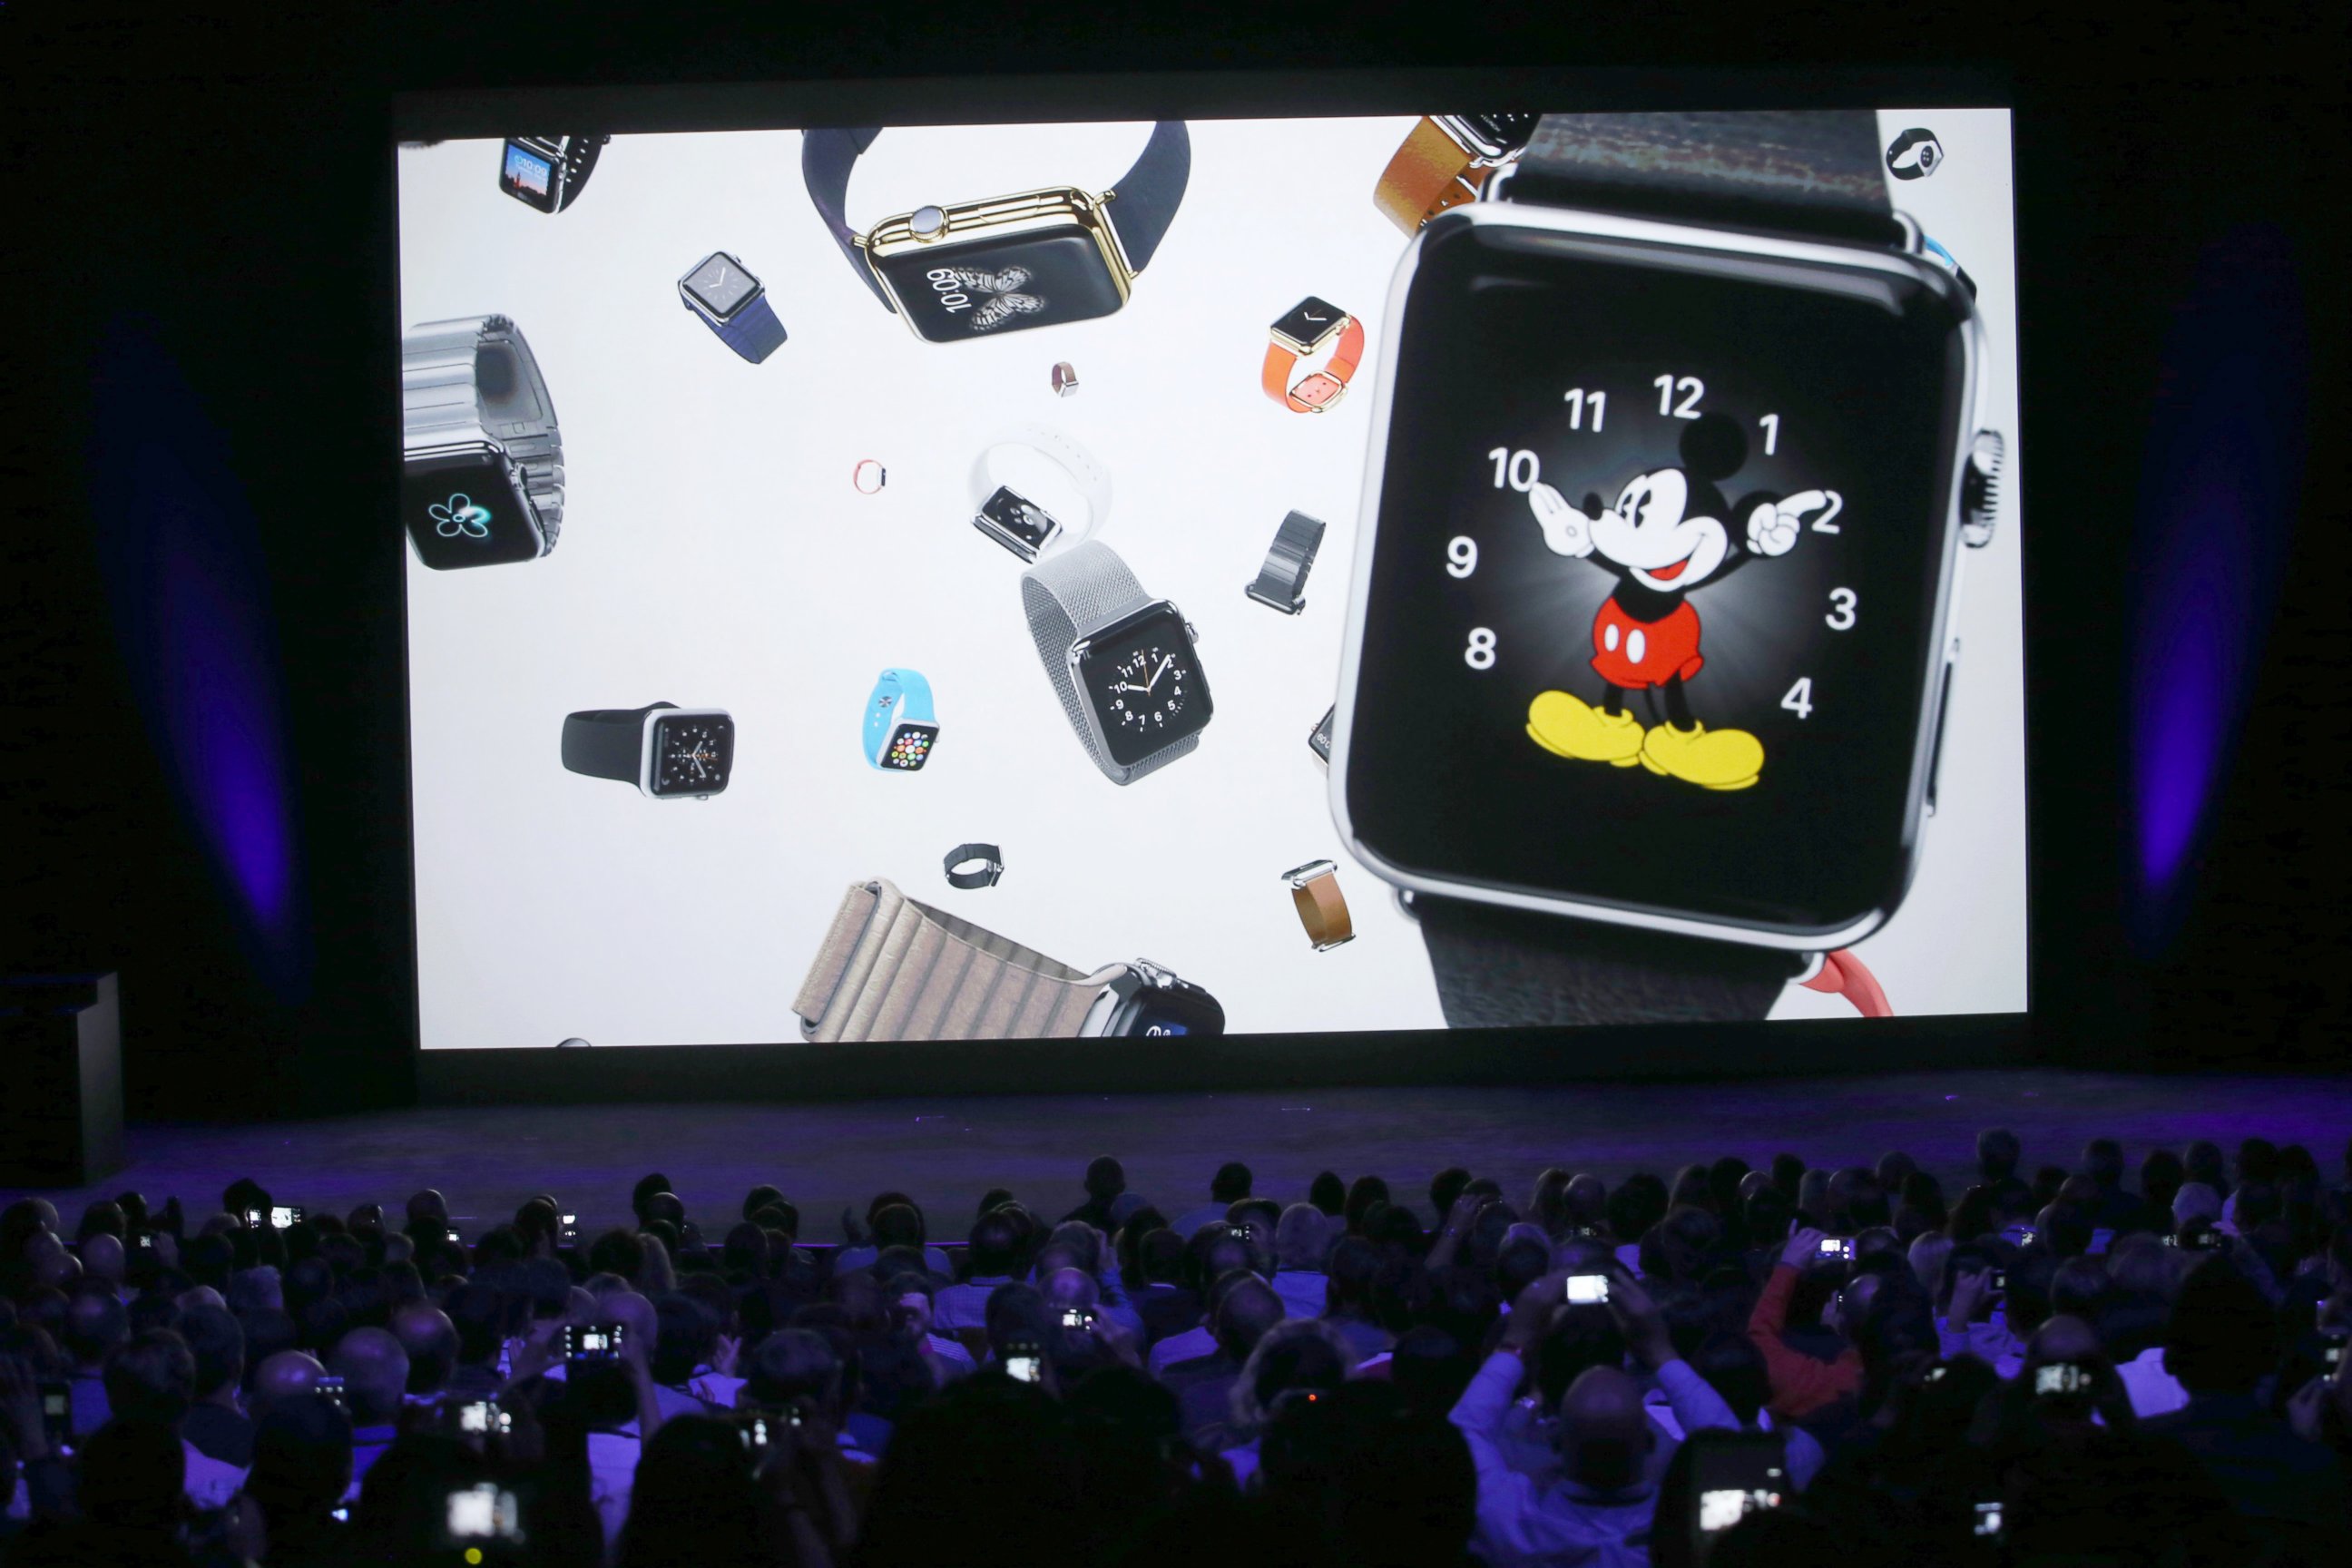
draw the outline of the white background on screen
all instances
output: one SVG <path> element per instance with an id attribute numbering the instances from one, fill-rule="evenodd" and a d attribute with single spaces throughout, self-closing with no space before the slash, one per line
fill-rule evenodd
<path id="1" fill-rule="evenodd" d="M 1143 954 L 1209 986 L 1239 1032 L 1443 1026 L 1425 947 L 1379 882 L 1343 853 L 1307 737 L 1335 693 L 1381 319 L 1402 237 L 1371 205 L 1371 184 L 1413 121 L 1385 119 L 1194 122 L 1187 199 L 1127 308 L 1106 319 L 950 345 L 919 342 L 854 277 L 803 194 L 797 132 L 618 137 L 574 208 L 550 218 L 499 192 L 499 143 L 457 141 L 399 153 L 401 324 L 494 311 L 514 316 L 538 356 L 562 419 L 569 489 L 563 543 L 545 561 L 465 573 L 407 566 L 420 1034 L 427 1047 L 796 1041 L 791 1004 L 847 883 L 872 876 L 1083 969 Z M 2000 531 L 1966 562 L 1956 631 L 1966 646 L 1946 744 L 1941 800 L 1907 903 L 1862 950 L 1901 1013 L 2018 1011 L 2026 1004 L 2023 737 L 2009 116 L 2003 110 L 1882 112 L 1883 137 L 1930 125 L 1950 156 L 1931 178 L 1893 185 L 1895 196 L 1977 279 L 1986 330 L 1982 420 L 2010 436 Z M 1123 790 L 1089 765 L 1043 674 L 1021 610 L 1017 561 L 973 530 L 965 476 L 987 437 L 1021 420 L 1059 426 L 1106 463 L 1117 494 L 1100 538 L 1194 623 L 1216 713 L 1194 754 Z M 1116 183 L 1149 132 L 1139 125 L 893 129 L 861 160 L 848 199 L 854 225 L 934 203 L 1067 183 L 1097 192 Z M 740 731 L 734 781 L 713 801 L 665 803 L 561 769 L 557 743 L 565 712 L 662 700 L 730 710 Z M 1372 341 L 1349 397 L 1325 416 L 1290 415 L 1257 389 L 1267 324 L 1310 293 L 1363 314 Z M 762 366 L 740 361 L 679 304 L 675 280 L 713 249 L 729 249 L 764 282 L 791 340 Z M 921 670 L 935 688 L 941 736 L 919 775 L 877 773 L 858 754 L 863 702 L 886 665 Z M 1286 510 L 1329 523 L 1300 617 L 1283 617 L 1243 597 Z M 1338 859 L 1358 940 L 1312 952 L 1277 872 L 1317 858 Z M 968 839 L 1002 845 L 1008 871 L 993 889 L 949 889 L 940 857 Z M 1847 1004 L 1790 986 L 1773 1016 L 1840 1016 Z M 888 470 L 880 494 L 859 494 L 852 469 L 869 457 Z M 1048 379 L 1057 360 L 1074 364 L 1080 390 L 1058 398 Z"/>

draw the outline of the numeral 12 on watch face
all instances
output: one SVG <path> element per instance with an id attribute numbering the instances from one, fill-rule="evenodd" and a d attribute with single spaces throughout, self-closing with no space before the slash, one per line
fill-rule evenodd
<path id="1" fill-rule="evenodd" d="M 1424 236 L 1395 381 L 1347 763 L 1346 813 L 1361 846 L 1400 869 L 1429 877 L 1790 929 L 1833 929 L 1892 904 L 1906 871 L 1934 610 L 1953 543 L 1936 433 L 1955 417 L 1961 350 L 1952 307 L 1906 279 L 1824 278 L 1819 289 L 1652 265 L 1638 250 L 1491 243 L 1492 224 Z"/>

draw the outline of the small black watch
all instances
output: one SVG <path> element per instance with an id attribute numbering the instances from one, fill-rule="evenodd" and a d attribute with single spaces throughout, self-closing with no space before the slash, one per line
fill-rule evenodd
<path id="1" fill-rule="evenodd" d="M 725 790 L 731 780 L 735 755 L 735 724 L 729 713 L 715 708 L 687 709 L 665 701 L 633 710 L 583 710 L 568 714 L 563 726 L 562 754 L 564 768 L 582 774 L 633 784 L 648 798 L 659 800 L 706 799 Z"/>

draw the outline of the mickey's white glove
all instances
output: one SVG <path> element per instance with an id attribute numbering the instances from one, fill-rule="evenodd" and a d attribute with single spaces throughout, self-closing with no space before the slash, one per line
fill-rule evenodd
<path id="1" fill-rule="evenodd" d="M 1574 558 L 1587 557 L 1593 550 L 1592 520 L 1566 500 L 1551 485 L 1538 481 L 1527 491 L 1531 510 L 1543 531 L 1546 545 L 1555 553 Z"/>
<path id="2" fill-rule="evenodd" d="M 1783 499 L 1777 502 L 1759 504 L 1750 513 L 1747 524 L 1747 543 L 1750 552 L 1769 557 L 1781 556 L 1793 548 L 1808 513 L 1825 509 L 1824 521 L 1843 504 L 1835 493 L 1812 489 Z"/>

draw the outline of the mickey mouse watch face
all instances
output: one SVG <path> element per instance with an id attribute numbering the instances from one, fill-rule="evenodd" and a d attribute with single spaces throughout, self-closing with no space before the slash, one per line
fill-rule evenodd
<path id="1" fill-rule="evenodd" d="M 1358 849 L 1412 881 L 1642 921 L 1663 918 L 1780 941 L 1872 924 L 1896 905 L 1906 884 L 1944 668 L 1942 628 L 1956 539 L 1952 500 L 1974 360 L 1966 299 L 1940 270 L 1898 256 L 1757 243 L 1759 254 L 1701 253 L 1577 231 L 1590 221 L 1507 210 L 1437 220 L 1422 236 L 1398 333 L 1374 544 L 1355 625 L 1353 680 L 1336 801 Z"/>

